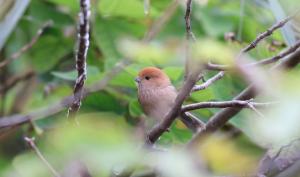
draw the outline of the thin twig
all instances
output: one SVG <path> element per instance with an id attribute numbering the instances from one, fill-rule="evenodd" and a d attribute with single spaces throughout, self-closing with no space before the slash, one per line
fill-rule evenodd
<path id="1" fill-rule="evenodd" d="M 13 76 L 0 86 L 0 94 L 13 87 L 19 82 L 25 80 L 29 79 L 34 76 L 35 73 L 32 71 L 28 71 L 19 75 Z"/>
<path id="2" fill-rule="evenodd" d="M 24 137 L 24 139 L 36 154 L 40 159 L 46 166 L 53 175 L 53 176 L 58 177 L 60 177 L 59 173 L 53 168 L 51 164 L 47 161 L 38 148 L 35 144 L 34 141 L 35 141 L 34 137 L 32 138 Z"/>
<path id="3" fill-rule="evenodd" d="M 194 34 L 192 33 L 191 26 L 191 18 L 192 4 L 192 0 L 187 0 L 186 3 L 185 19 L 185 28 L 186 32 L 185 55 L 185 71 L 184 78 L 185 80 L 188 76 L 191 69 L 192 63 L 192 59 L 190 55 L 190 43 L 191 41 L 195 42 L 196 40 Z"/>
<path id="4" fill-rule="evenodd" d="M 31 40 L 30 42 L 26 44 L 18 51 L 14 53 L 9 57 L 3 60 L 0 64 L 0 69 L 7 65 L 13 61 L 19 58 L 19 57 L 30 49 L 32 48 L 32 47 L 37 41 L 41 36 L 45 30 L 45 29 L 49 27 L 54 23 L 51 21 L 47 21 L 39 28 L 36 34 Z"/>
<path id="5" fill-rule="evenodd" d="M 199 131 L 205 127 L 205 123 L 203 122 L 195 116 L 192 114 L 188 112 L 182 112 L 180 118 L 181 121 L 190 129 L 194 132 L 198 132 Z"/>
<path id="6" fill-rule="evenodd" d="M 217 81 L 224 77 L 225 72 L 223 71 L 220 72 L 216 74 L 216 75 L 209 79 L 205 82 L 203 84 L 194 86 L 194 88 L 192 90 L 193 92 L 206 89 L 207 88 L 212 84 Z"/>
<path id="7" fill-rule="evenodd" d="M 144 42 L 148 42 L 154 38 L 162 28 L 165 23 L 169 20 L 176 11 L 177 8 L 179 4 L 179 0 L 174 0 L 166 9 L 160 18 L 157 19 L 150 28 L 147 32 L 143 40 Z"/>
<path id="8" fill-rule="evenodd" d="M 84 84 L 87 76 L 86 65 L 86 59 L 89 46 L 89 27 L 90 7 L 90 0 L 80 0 L 80 11 L 79 15 L 78 32 L 78 45 L 76 55 L 76 67 L 78 76 L 77 77 L 73 93 L 74 93 L 74 97 L 72 105 L 69 108 L 68 113 L 68 117 L 70 116 L 69 115 L 74 118 L 74 117 L 78 111 L 81 105 L 81 101 L 83 93 Z"/>
<path id="9" fill-rule="evenodd" d="M 191 18 L 192 4 L 192 0 L 187 0 L 186 5 L 185 20 L 186 33 L 186 37 L 188 41 L 191 40 L 196 41 L 196 39 L 191 29 Z"/>
<path id="10" fill-rule="evenodd" d="M 268 29 L 264 32 L 257 36 L 257 38 L 246 47 L 243 49 L 242 49 L 241 53 L 244 53 L 249 51 L 255 48 L 259 42 L 266 38 L 267 37 L 273 34 L 274 31 L 280 28 L 281 28 L 288 22 L 293 18 L 300 12 L 298 10 L 297 12 L 290 16 L 278 22 L 274 25 Z"/>
<path id="11" fill-rule="evenodd" d="M 275 56 L 268 59 L 265 59 L 252 64 L 249 64 L 250 66 L 255 65 L 255 66 L 259 65 L 263 65 L 272 63 L 276 62 L 281 59 L 289 55 L 294 52 L 300 48 L 300 41 L 299 39 L 296 43 L 284 51 Z"/>
<path id="12" fill-rule="evenodd" d="M 190 111 L 198 109 L 207 108 L 225 108 L 229 107 L 246 108 L 251 108 L 252 106 L 257 107 L 266 107 L 274 104 L 276 102 L 268 103 L 256 103 L 251 101 L 253 100 L 233 100 L 229 101 L 221 101 L 203 102 L 190 104 L 182 106 L 182 112 Z"/>
<path id="13" fill-rule="evenodd" d="M 261 60 L 256 62 L 250 63 L 245 65 L 245 67 L 250 67 L 262 65 L 266 65 L 269 64 L 274 63 L 293 53 L 300 48 L 300 40 L 298 40 L 295 44 L 285 50 L 277 55 L 274 56 L 270 58 Z M 222 65 L 210 63 L 206 64 L 206 69 L 211 70 L 220 71 L 224 71 L 229 70 L 234 68 L 234 67 L 227 65 Z"/>

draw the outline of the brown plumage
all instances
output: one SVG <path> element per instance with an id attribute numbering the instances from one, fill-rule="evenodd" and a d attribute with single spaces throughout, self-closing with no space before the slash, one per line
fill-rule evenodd
<path id="1" fill-rule="evenodd" d="M 138 99 L 146 115 L 155 119 L 159 121 L 165 117 L 165 116 L 171 108 L 174 103 L 177 93 L 175 87 L 171 83 L 169 78 L 163 71 L 158 68 L 154 67 L 146 67 L 140 71 L 137 78 L 135 79 L 138 85 Z"/>

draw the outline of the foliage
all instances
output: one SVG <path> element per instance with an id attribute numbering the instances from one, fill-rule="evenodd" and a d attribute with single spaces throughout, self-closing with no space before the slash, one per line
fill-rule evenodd
<path id="1" fill-rule="evenodd" d="M 192 137 L 192 132 L 177 119 L 168 132 L 164 133 L 159 139 L 157 147 L 168 148 L 167 153 L 147 151 L 141 148 L 144 138 L 138 127 L 143 114 L 137 99 L 134 79 L 140 69 L 146 66 L 153 65 L 162 68 L 171 79 L 173 84 L 179 89 L 184 79 L 185 21 L 184 23 L 185 1 L 180 1 L 178 8 L 150 43 L 143 42 L 144 36 L 164 13 L 172 1 L 152 0 L 149 15 L 144 15 L 144 5 L 142 0 L 92 0 L 92 5 L 90 46 L 87 58 L 87 80 L 85 86 L 88 89 L 99 83 L 120 62 L 125 60 L 131 62 L 110 80 L 104 89 L 88 94 L 83 101 L 78 117 L 79 126 L 73 127 L 66 121 L 67 107 L 58 113 L 49 115 L 25 125 L 0 130 L 0 176 L 51 176 L 48 170 L 33 152 L 28 147 L 23 139 L 24 136 L 35 136 L 37 145 L 47 160 L 62 174 L 73 161 L 80 161 L 88 166 L 90 173 L 94 176 L 109 176 L 113 170 L 121 171 L 130 168 L 136 168 L 137 173 L 155 168 L 167 177 L 201 176 L 220 175 L 240 175 L 255 173 L 259 160 L 267 149 L 273 150 L 299 137 L 299 78 L 299 66 L 295 72 L 255 73 L 253 77 L 262 79 L 264 90 L 259 100 L 276 100 L 282 103 L 277 108 L 262 110 L 265 118 L 258 118 L 254 111 L 248 110 L 243 111 L 231 120 L 229 124 L 242 131 L 236 136 L 231 136 L 232 129 L 221 129 L 217 135 L 205 137 L 204 143 L 199 145 L 195 156 L 180 150 Z M 58 103 L 71 94 L 76 76 L 74 50 L 77 34 L 76 27 L 79 8 L 77 1 L 65 0 L 32 0 L 23 15 L 18 17 L 18 24 L 11 30 L 0 24 L 0 34 L 4 30 L 10 30 L 6 40 L 0 54 L 1 59 L 8 58 L 30 41 L 40 27 L 49 20 L 53 22 L 52 26 L 45 29 L 42 35 L 30 49 L 4 68 L 0 68 L 0 89 L 12 77 L 32 70 L 35 75 L 31 78 L 23 78 L 15 86 L 0 94 L 1 98 L 0 113 L 1 117 L 32 112 Z M 203 63 L 214 58 L 213 62 L 234 66 L 234 56 L 245 46 L 278 20 L 282 18 L 275 7 L 280 7 L 287 13 L 292 12 L 293 6 L 286 3 L 282 6 L 272 6 L 271 10 L 259 3 L 255 1 L 245 1 L 244 7 L 237 1 L 211 0 L 212 1 L 194 0 L 192 12 L 192 30 L 198 40 L 192 47 L 192 57 Z M 193 93 L 185 103 L 230 100 L 244 89 L 249 81 L 235 71 L 231 71 L 221 80 L 204 90 Z M 297 39 L 293 33 L 277 32 L 259 44 L 257 48 L 249 53 L 249 58 L 256 60 L 272 57 L 282 50 L 284 46 L 272 46 L 274 40 L 291 46 Z M 205 122 L 220 109 L 200 109 L 192 112 Z M 224 34 L 233 31 L 236 35 L 236 41 L 230 42 L 224 39 Z M 205 168 L 201 171 L 192 163 L 196 158 Z M 215 71 L 208 71 L 204 77 L 205 81 L 214 75 Z M 2 23 L 2 10 L 0 6 L 0 23 Z"/>

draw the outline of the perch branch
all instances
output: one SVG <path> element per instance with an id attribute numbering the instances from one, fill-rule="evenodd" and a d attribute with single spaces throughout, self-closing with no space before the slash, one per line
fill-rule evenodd
<path id="1" fill-rule="evenodd" d="M 69 108 L 68 113 L 68 117 L 70 116 L 69 115 L 74 118 L 80 107 L 84 88 L 84 84 L 87 76 L 86 65 L 86 60 L 89 44 L 89 28 L 90 6 L 90 1 L 88 0 L 80 0 L 80 11 L 79 15 L 78 32 L 78 43 L 76 57 L 76 67 L 78 76 L 77 77 L 73 92 L 74 96 L 73 101 Z"/>
<path id="2" fill-rule="evenodd" d="M 34 140 L 35 142 L 35 140 L 36 139 L 32 138 L 25 137 L 24 139 L 30 147 L 36 154 L 38 157 L 46 166 L 53 175 L 53 176 L 58 177 L 60 177 L 59 173 L 53 168 L 51 164 L 47 161 L 38 148 L 35 144 Z"/>
<path id="3" fill-rule="evenodd" d="M 155 126 L 150 131 L 147 136 L 146 143 L 146 144 L 150 145 L 155 143 L 155 142 L 171 125 L 176 118 L 180 113 L 181 107 L 183 103 L 186 98 L 190 93 L 192 89 L 198 80 L 199 73 L 202 71 L 200 69 L 195 72 L 190 74 L 185 81 L 183 86 L 177 96 L 174 104 L 172 108 L 160 123 Z"/>
<path id="4" fill-rule="evenodd" d="M 0 69 L 4 67 L 13 61 L 19 58 L 19 57 L 30 49 L 32 48 L 32 47 L 37 41 L 41 36 L 45 30 L 47 28 L 51 26 L 53 22 L 51 21 L 47 21 L 40 27 L 35 35 L 31 40 L 30 42 L 26 44 L 18 51 L 14 53 L 9 57 L 3 60 L 0 64 Z"/>

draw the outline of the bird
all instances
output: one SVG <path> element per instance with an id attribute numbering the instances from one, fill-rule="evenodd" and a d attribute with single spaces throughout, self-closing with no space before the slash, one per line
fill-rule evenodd
<path id="1" fill-rule="evenodd" d="M 171 82 L 171 81 L 167 74 L 162 70 L 156 67 L 151 66 L 142 69 L 138 74 L 138 76 L 134 79 L 137 84 L 137 92 L 138 100 L 144 112 L 148 117 L 153 118 L 157 122 L 161 122 L 169 111 L 170 111 L 175 102 L 177 95 L 177 91 Z M 183 113 L 180 117 L 182 121 L 186 126 L 196 132 L 202 122 L 196 118 L 187 115 L 191 113 Z"/>

